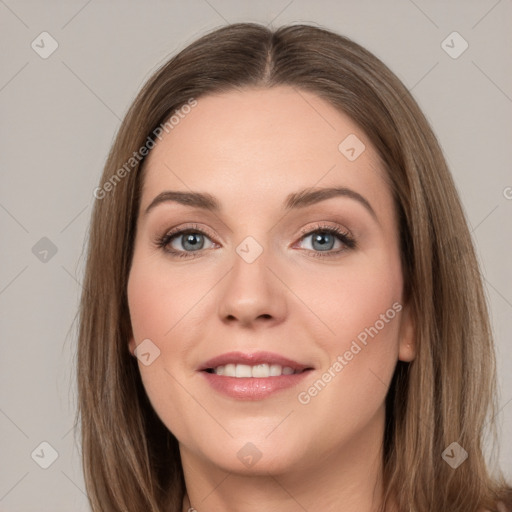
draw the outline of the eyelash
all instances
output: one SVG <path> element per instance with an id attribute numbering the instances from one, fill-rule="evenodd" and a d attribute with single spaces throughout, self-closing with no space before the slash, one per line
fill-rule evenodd
<path id="1" fill-rule="evenodd" d="M 318 225 L 311 229 L 306 229 L 301 231 L 299 241 L 308 236 L 317 233 L 321 233 L 334 235 L 345 247 L 336 251 L 316 251 L 308 250 L 313 257 L 327 258 L 336 256 L 348 249 L 354 249 L 356 246 L 356 240 L 346 231 L 337 226 L 325 225 Z M 179 235 L 183 235 L 192 233 L 204 235 L 211 239 L 213 237 L 197 225 L 192 225 L 182 229 L 171 231 L 159 237 L 155 240 L 155 245 L 173 257 L 184 258 L 196 258 L 195 252 L 199 253 L 203 251 L 201 250 L 191 252 L 171 250 L 167 247 L 172 240 Z"/>

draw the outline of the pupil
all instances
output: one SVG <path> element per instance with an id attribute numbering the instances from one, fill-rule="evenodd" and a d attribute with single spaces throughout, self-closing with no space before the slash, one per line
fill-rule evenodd
<path id="1" fill-rule="evenodd" d="M 184 246 L 186 249 L 186 245 L 190 243 L 190 248 L 195 249 L 201 248 L 202 244 L 199 240 L 198 242 L 198 237 L 200 237 L 203 235 L 195 234 L 187 234 L 185 240 Z"/>
<path id="2" fill-rule="evenodd" d="M 326 245 L 329 245 L 329 241 L 327 241 L 324 239 L 331 237 L 332 239 L 332 235 L 329 233 L 319 233 L 321 234 L 317 234 L 314 238 L 314 242 L 317 242 L 322 245 L 320 245 L 321 250 L 327 250 L 331 248 L 333 247 L 326 247 Z"/>

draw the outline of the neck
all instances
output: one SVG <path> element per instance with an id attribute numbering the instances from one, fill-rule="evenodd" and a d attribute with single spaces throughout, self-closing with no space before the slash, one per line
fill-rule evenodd
<path id="1" fill-rule="evenodd" d="M 383 410 L 366 429 L 328 453 L 320 454 L 318 458 L 312 461 L 305 461 L 298 467 L 294 467 L 285 473 L 273 474 L 270 470 L 265 474 L 251 475 L 229 472 L 208 461 L 201 459 L 180 444 L 180 449 L 187 491 L 183 506 L 183 512 L 212 512 L 257 512 L 264 510 L 271 512 L 297 512 L 307 510 L 340 511 L 347 512 L 377 512 L 382 502 L 382 445 L 384 421 Z"/>

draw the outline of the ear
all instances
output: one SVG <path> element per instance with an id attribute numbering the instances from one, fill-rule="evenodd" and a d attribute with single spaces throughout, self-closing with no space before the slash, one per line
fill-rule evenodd
<path id="1" fill-rule="evenodd" d="M 414 360 L 416 356 L 417 350 L 414 315 L 412 309 L 408 304 L 403 309 L 401 317 L 401 320 L 399 336 L 399 360 L 406 362 L 410 362 Z"/>

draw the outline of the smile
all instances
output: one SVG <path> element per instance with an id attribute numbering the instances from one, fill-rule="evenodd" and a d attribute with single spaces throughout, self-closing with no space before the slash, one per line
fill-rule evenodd
<path id="1" fill-rule="evenodd" d="M 281 391 L 295 387 L 309 374 L 313 371 L 312 367 L 277 354 L 266 352 L 249 353 L 231 352 L 210 359 L 198 368 L 199 372 L 213 390 L 225 396 L 239 400 L 261 400 Z"/>
<path id="2" fill-rule="evenodd" d="M 278 377 L 282 375 L 292 375 L 301 372 L 305 370 L 295 370 L 291 367 L 277 364 L 269 364 L 264 363 L 251 366 L 246 364 L 230 364 L 218 366 L 204 371 L 227 377 L 244 378 L 257 378 Z"/>

